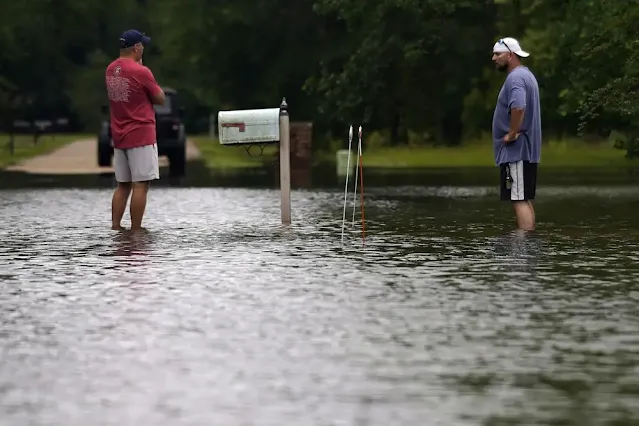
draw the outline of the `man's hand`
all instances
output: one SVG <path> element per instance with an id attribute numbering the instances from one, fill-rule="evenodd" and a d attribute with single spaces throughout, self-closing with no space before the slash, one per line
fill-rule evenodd
<path id="1" fill-rule="evenodd" d="M 506 145 L 510 143 L 515 142 L 520 135 L 520 131 L 524 116 L 524 109 L 520 108 L 512 108 L 510 121 L 509 132 L 504 136 L 503 141 Z"/>
<path id="2" fill-rule="evenodd" d="M 503 142 L 507 144 L 510 143 L 515 142 L 520 135 L 520 133 L 514 133 L 510 132 L 506 134 L 503 139 Z"/>

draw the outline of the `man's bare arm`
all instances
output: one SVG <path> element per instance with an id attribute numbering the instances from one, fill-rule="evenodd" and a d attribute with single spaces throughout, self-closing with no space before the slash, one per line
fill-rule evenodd
<path id="1" fill-rule="evenodd" d="M 526 82 L 520 77 L 515 77 L 510 83 L 508 105 L 510 109 L 510 122 L 509 131 L 504 138 L 504 142 L 507 143 L 516 141 L 519 136 L 520 130 L 523 123 L 524 115 L 524 111 L 526 107 Z"/>
<path id="2" fill-rule="evenodd" d="M 512 108 L 511 111 L 510 124 L 510 128 L 508 133 L 505 138 L 505 142 L 511 142 L 516 140 L 519 135 L 524 116 L 524 108 Z"/>
<path id="3" fill-rule="evenodd" d="M 161 87 L 157 82 L 152 72 L 148 67 L 144 67 L 143 84 L 148 95 L 152 103 L 156 105 L 164 105 L 166 100 L 164 91 Z"/>
<path id="4" fill-rule="evenodd" d="M 166 100 L 164 90 L 160 89 L 154 93 L 151 97 L 153 104 L 160 105 L 164 105 L 165 101 Z"/>

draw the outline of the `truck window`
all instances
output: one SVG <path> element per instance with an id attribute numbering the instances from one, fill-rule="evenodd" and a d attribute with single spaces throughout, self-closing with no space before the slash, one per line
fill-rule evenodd
<path id="1" fill-rule="evenodd" d="M 171 114 L 172 110 L 172 100 L 173 102 L 172 96 L 168 95 L 167 94 L 166 99 L 164 105 L 154 105 L 155 110 L 156 114 L 165 115 Z"/>

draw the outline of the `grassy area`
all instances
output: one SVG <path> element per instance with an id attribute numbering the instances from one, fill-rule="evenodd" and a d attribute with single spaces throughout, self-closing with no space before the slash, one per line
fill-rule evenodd
<path id="1" fill-rule="evenodd" d="M 213 168 L 218 170 L 233 169 L 242 169 L 260 167 L 269 162 L 273 161 L 278 148 L 277 144 L 266 145 L 262 154 L 261 147 L 256 145 L 252 146 L 227 146 L 221 145 L 217 139 L 212 139 L 205 136 L 197 136 L 190 138 L 198 148 L 207 167 Z M 250 148 L 248 154 L 246 148 Z"/>
<path id="2" fill-rule="evenodd" d="M 14 136 L 14 154 L 11 153 L 9 144 L 10 138 L 8 134 L 0 134 L 0 169 L 10 165 L 16 164 L 29 158 L 49 153 L 71 142 L 88 137 L 88 135 L 78 134 L 58 134 L 54 136 L 50 135 L 43 135 L 39 138 L 37 146 L 34 144 L 32 135 L 18 135 Z"/>
<path id="3" fill-rule="evenodd" d="M 409 147 L 374 147 L 365 148 L 363 160 L 365 167 L 372 168 L 401 169 L 462 167 L 466 168 L 481 167 L 494 167 L 491 141 L 483 143 L 474 143 L 456 147 L 421 146 Z M 639 166 L 639 160 L 630 161 L 624 157 L 625 151 L 613 148 L 609 143 L 589 144 L 579 141 L 563 141 L 544 144 L 542 151 L 542 163 L 544 167 L 612 167 Z M 251 157 L 246 151 L 244 146 L 223 146 L 216 140 L 205 137 L 194 137 L 194 141 L 200 150 L 207 166 L 216 169 L 231 169 L 259 167 L 272 160 L 277 151 L 277 145 L 268 145 L 261 157 L 257 157 L 261 151 L 257 145 L 250 148 Z M 336 161 L 336 152 L 314 152 L 314 160 L 315 164 L 334 165 Z"/>
<path id="4" fill-rule="evenodd" d="M 484 144 L 475 144 L 458 147 L 437 147 L 433 146 L 413 147 L 375 148 L 365 150 L 363 156 L 364 165 L 368 167 L 393 168 L 399 169 L 403 168 L 446 167 L 494 167 L 492 146 L 490 141 Z M 544 167 L 602 167 L 639 165 L 639 161 L 629 161 L 624 156 L 626 152 L 615 148 L 608 144 L 593 145 L 577 141 L 553 142 L 546 144 L 542 147 L 542 156 L 541 161 Z M 328 160 L 329 156 L 324 153 L 323 158 Z M 333 163 L 335 155 L 331 154 Z"/>

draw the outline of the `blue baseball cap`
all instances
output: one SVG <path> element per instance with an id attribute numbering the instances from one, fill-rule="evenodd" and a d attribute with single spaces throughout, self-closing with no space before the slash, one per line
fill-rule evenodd
<path id="1" fill-rule="evenodd" d="M 151 42 L 151 38 L 147 36 L 143 33 L 136 30 L 128 30 L 123 32 L 119 39 L 121 48 L 126 48 L 131 47 L 138 43 L 143 43 L 141 44 L 146 45 Z"/>

